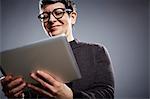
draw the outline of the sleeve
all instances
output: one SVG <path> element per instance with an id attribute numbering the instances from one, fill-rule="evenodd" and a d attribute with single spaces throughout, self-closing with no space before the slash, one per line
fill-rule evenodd
<path id="1" fill-rule="evenodd" d="M 96 69 L 96 75 L 95 79 L 94 84 L 91 85 L 88 89 L 83 91 L 79 91 L 72 89 L 73 93 L 73 98 L 76 99 L 82 98 L 87 99 L 93 99 L 102 98 L 100 99 L 106 98 L 104 99 L 109 98 L 113 99 L 114 97 L 114 79 L 112 66 L 110 58 L 107 51 L 104 47 L 100 46 L 96 46 L 93 51 L 95 59 L 94 58 Z"/>

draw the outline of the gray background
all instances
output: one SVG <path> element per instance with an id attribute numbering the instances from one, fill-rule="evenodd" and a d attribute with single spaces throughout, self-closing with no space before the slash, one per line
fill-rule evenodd
<path id="1" fill-rule="evenodd" d="M 78 4 L 78 21 L 74 28 L 74 36 L 79 39 L 79 41 L 102 44 L 105 45 L 109 52 L 112 59 L 114 69 L 115 81 L 116 89 L 115 90 L 116 98 L 120 99 L 121 98 L 139 99 L 148 98 L 148 78 L 149 80 L 148 73 L 148 33 L 148 0 L 76 0 Z M 2 25 L 0 25 L 1 41 L 2 45 L 0 48 L 0 50 L 4 50 L 31 43 L 31 42 L 42 39 L 47 37 L 42 30 L 40 22 L 37 18 L 38 12 L 38 0 L 1 0 L 1 6 L 2 14 L 0 15 L 0 19 L 2 16 Z"/>
<path id="2" fill-rule="evenodd" d="M 2 40 L 1 37 L 2 32 L 1 29 L 2 31 L 1 26 L 1 15 L 2 17 L 1 10 L 1 0 L 0 0 L 0 51 L 2 47 L 1 46 L 2 41 L 1 40 Z"/>
<path id="3" fill-rule="evenodd" d="M 149 24 L 148 29 L 149 27 L 149 39 L 148 37 L 149 43 L 148 41 L 149 45 L 149 51 L 148 49 L 149 54 L 148 59 L 149 57 L 148 62 L 149 60 L 149 71 L 150 71 L 150 0 L 149 1 L 149 12 L 148 10 L 149 15 L 148 20 L 149 18 Z M 150 94 L 150 85 L 149 86 L 149 96 Z M 149 77 L 150 77 L 150 72 L 147 72 L 149 73 Z M 150 83 L 150 79 L 149 78 L 149 83 Z"/>

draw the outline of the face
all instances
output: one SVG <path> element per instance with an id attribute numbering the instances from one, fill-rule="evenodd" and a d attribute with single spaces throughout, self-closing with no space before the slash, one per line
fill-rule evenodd
<path id="1" fill-rule="evenodd" d="M 42 25 L 44 29 L 48 35 L 53 36 L 59 35 L 64 33 L 66 36 L 72 35 L 72 25 L 75 24 L 77 15 L 77 13 L 73 11 L 71 14 L 68 14 L 66 11 L 64 14 L 60 19 L 56 19 L 51 13 L 50 16 L 49 21 L 45 22 L 42 22 Z M 55 10 L 56 9 L 61 8 L 65 9 L 65 7 L 63 3 L 57 3 L 53 4 L 49 4 L 44 6 L 44 9 L 43 7 L 41 13 L 46 12 L 51 12 Z"/>

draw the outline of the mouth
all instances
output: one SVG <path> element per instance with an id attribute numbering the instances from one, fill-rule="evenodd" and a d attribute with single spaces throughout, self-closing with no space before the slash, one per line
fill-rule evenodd
<path id="1" fill-rule="evenodd" d="M 54 30 L 62 25 L 56 25 L 55 26 L 51 26 L 50 25 L 49 30 Z"/>
<path id="2" fill-rule="evenodd" d="M 61 29 L 59 27 L 62 25 L 52 25 L 47 28 L 48 30 L 48 34 L 52 36 L 54 36 L 58 33 L 56 31 Z"/>

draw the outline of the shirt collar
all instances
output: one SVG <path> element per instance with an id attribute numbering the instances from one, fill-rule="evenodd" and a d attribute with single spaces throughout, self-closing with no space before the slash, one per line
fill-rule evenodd
<path id="1" fill-rule="evenodd" d="M 70 45 L 72 49 L 74 49 L 80 46 L 79 41 L 77 39 L 73 39 L 75 40 L 69 42 Z"/>

